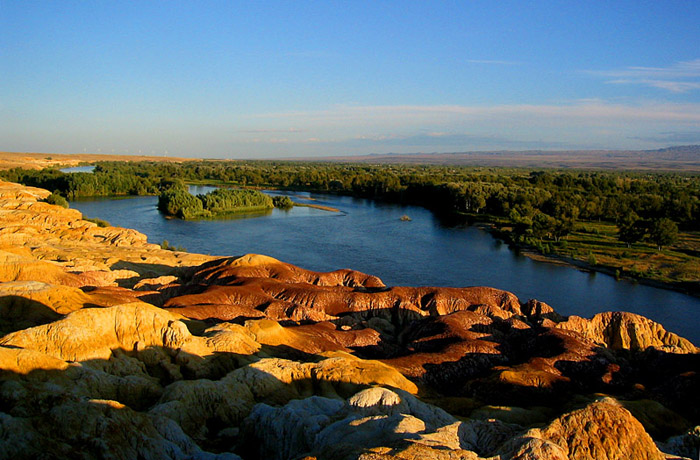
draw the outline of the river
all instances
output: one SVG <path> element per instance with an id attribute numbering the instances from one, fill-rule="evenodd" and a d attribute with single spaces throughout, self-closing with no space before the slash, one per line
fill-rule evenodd
<path id="1" fill-rule="evenodd" d="M 61 169 L 60 170 L 61 172 L 68 173 L 75 173 L 86 172 L 91 173 L 95 170 L 95 166 L 77 166 L 75 167 L 69 167 Z"/>
<path id="2" fill-rule="evenodd" d="M 191 252 L 225 256 L 238 256 L 248 253 L 264 254 L 314 271 L 327 271 L 342 268 L 350 268 L 378 276 L 388 285 L 425 286 L 489 286 L 514 292 L 523 302 L 533 297 L 549 304 L 562 314 L 589 317 L 598 312 L 620 310 L 638 313 L 661 323 L 669 330 L 700 344 L 700 332 L 697 316 L 700 311 L 700 299 L 673 291 L 651 287 L 601 274 L 583 272 L 570 267 L 535 261 L 519 254 L 478 227 L 446 222 L 422 207 L 404 206 L 348 197 L 302 193 L 290 194 L 295 201 L 330 206 L 340 211 L 334 212 L 298 206 L 288 211 L 276 209 L 261 215 L 222 220 L 186 221 L 165 218 L 156 210 L 157 197 L 115 198 L 71 202 L 71 207 L 79 210 L 87 217 L 104 219 L 115 225 L 135 229 L 147 235 L 150 242 L 159 243 L 166 240 Z M 205 193 L 212 188 L 192 187 L 192 193 Z M 411 221 L 401 221 L 403 215 L 409 216 Z"/>

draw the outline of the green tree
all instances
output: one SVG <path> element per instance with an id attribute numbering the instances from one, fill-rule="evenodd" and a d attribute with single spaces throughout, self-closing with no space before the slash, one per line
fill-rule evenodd
<path id="1" fill-rule="evenodd" d="M 196 197 L 190 194 L 187 190 L 178 187 L 174 187 L 164 191 L 159 195 L 158 208 L 163 212 L 168 215 L 174 216 L 183 219 L 191 219 L 199 217 L 206 214 L 201 201 Z"/>
<path id="2" fill-rule="evenodd" d="M 552 228 L 551 233 L 554 237 L 557 243 L 561 238 L 566 236 L 572 232 L 574 228 L 575 224 L 575 219 L 568 217 L 555 218 L 554 228 Z"/>
<path id="3" fill-rule="evenodd" d="M 553 233 L 555 227 L 557 223 L 556 219 L 543 212 L 539 212 L 533 217 L 532 221 L 532 225 L 533 235 L 541 240 L 544 236 L 550 237 Z"/>
<path id="4" fill-rule="evenodd" d="M 273 203 L 276 208 L 285 209 L 291 209 L 294 205 L 294 203 L 289 196 L 283 195 L 285 196 L 276 196 L 272 197 Z"/>
<path id="5" fill-rule="evenodd" d="M 672 244 L 678 240 L 678 228 L 676 223 L 670 219 L 666 218 L 652 220 L 649 230 L 649 240 L 657 245 L 658 250 L 661 250 L 662 246 L 666 246 Z"/>
<path id="6" fill-rule="evenodd" d="M 533 223 L 532 219 L 528 216 L 526 210 L 521 214 L 522 209 L 512 209 L 509 214 L 508 218 L 513 225 L 513 232 L 518 240 L 522 240 L 531 230 Z"/>
<path id="7" fill-rule="evenodd" d="M 640 219 L 638 215 L 632 211 L 631 211 L 623 217 L 618 223 L 618 238 L 621 242 L 626 243 L 629 249 L 633 243 L 638 242 L 644 239 L 646 232 L 646 226 L 644 221 Z"/>

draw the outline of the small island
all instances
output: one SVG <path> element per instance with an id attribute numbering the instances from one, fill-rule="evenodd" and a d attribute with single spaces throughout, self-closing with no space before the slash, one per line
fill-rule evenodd
<path id="1" fill-rule="evenodd" d="M 272 200 L 273 204 L 276 208 L 288 210 L 295 206 L 295 204 L 292 199 L 288 196 L 284 195 L 274 196 L 273 195 Z"/>
<path id="2" fill-rule="evenodd" d="M 290 204 L 281 202 L 275 203 L 271 197 L 259 191 L 244 189 L 233 189 L 221 188 L 202 195 L 192 195 L 183 182 L 174 182 L 160 193 L 158 203 L 158 209 L 166 215 L 186 220 L 221 217 L 232 214 L 246 212 L 258 212 L 272 209 L 277 204 L 282 207 Z"/>

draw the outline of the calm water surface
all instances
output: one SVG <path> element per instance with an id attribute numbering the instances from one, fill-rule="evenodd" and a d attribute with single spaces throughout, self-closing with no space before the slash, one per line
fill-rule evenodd
<path id="1" fill-rule="evenodd" d="M 311 270 L 322 271 L 350 268 L 378 276 L 388 285 L 425 286 L 490 286 L 514 292 L 522 301 L 533 298 L 546 302 L 565 315 L 574 314 L 589 317 L 598 312 L 614 310 L 632 311 L 661 322 L 666 328 L 700 344 L 700 329 L 697 315 L 700 311 L 700 299 L 671 291 L 613 279 L 607 275 L 582 272 L 572 268 L 534 261 L 516 253 L 481 229 L 461 224 L 447 224 L 425 208 L 401 206 L 354 198 L 301 193 L 291 194 L 296 201 L 331 206 L 340 210 L 335 212 L 299 207 L 286 211 L 275 209 L 266 214 L 225 220 L 185 221 L 164 218 L 156 209 L 157 197 L 94 200 L 72 202 L 71 207 L 78 209 L 87 217 L 104 219 L 115 225 L 135 229 L 146 234 L 150 242 L 159 243 L 164 240 L 193 252 L 225 256 L 236 256 L 248 253 L 261 253 Z M 191 187 L 193 193 L 206 193 L 213 188 Z M 411 218 L 410 223 L 399 220 L 404 214 Z"/>
<path id="2" fill-rule="evenodd" d="M 93 172 L 95 168 L 95 166 L 79 166 L 75 167 L 71 167 L 60 169 L 61 172 L 68 173 L 88 172 L 89 173 Z"/>

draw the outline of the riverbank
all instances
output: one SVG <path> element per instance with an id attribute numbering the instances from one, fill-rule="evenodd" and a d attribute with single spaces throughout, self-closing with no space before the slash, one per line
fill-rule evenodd
<path id="1" fill-rule="evenodd" d="M 315 204 L 302 203 L 294 202 L 294 206 L 297 207 L 306 207 L 331 212 L 340 212 L 340 210 L 336 208 L 328 206 L 321 205 Z"/>
<path id="2" fill-rule="evenodd" d="M 629 248 L 617 241 L 614 225 L 589 222 L 579 223 L 579 228 L 585 229 L 573 232 L 559 243 L 547 242 L 547 254 L 543 253 L 534 246 L 514 240 L 507 224 L 490 222 L 485 220 L 474 223 L 494 236 L 507 243 L 521 254 L 533 260 L 553 264 L 572 267 L 583 271 L 600 273 L 613 277 L 618 280 L 623 279 L 629 280 L 653 287 L 671 290 L 696 297 L 700 297 L 700 281 L 696 279 L 700 273 L 700 263 L 692 256 L 685 257 L 672 249 L 658 250 L 651 245 L 636 244 Z M 695 275 L 695 280 L 670 280 L 665 276 L 671 267 L 686 267 L 684 274 L 691 277 Z M 697 235 L 686 234 L 680 243 L 689 246 L 697 246 Z M 596 230 L 591 231 L 588 227 Z"/>

